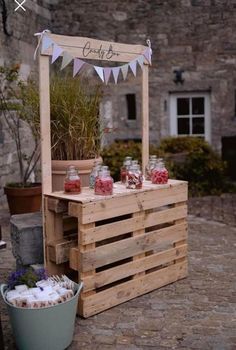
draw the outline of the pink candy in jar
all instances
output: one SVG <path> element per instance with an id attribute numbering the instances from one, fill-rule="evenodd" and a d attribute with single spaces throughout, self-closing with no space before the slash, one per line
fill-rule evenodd
<path id="1" fill-rule="evenodd" d="M 166 184 L 168 181 L 168 170 L 166 169 L 163 161 L 158 161 L 154 169 L 152 170 L 151 179 L 152 183 L 155 184 Z"/>
<path id="2" fill-rule="evenodd" d="M 67 170 L 67 175 L 64 182 L 64 189 L 65 193 L 73 194 L 77 194 L 81 193 L 81 184 L 80 177 L 79 177 L 77 169 L 73 166 L 69 166 Z"/>
<path id="3" fill-rule="evenodd" d="M 111 176 L 110 175 L 110 171 L 108 170 L 101 170 L 95 180 L 95 194 L 98 195 L 112 195 L 113 193 L 113 180 Z"/>

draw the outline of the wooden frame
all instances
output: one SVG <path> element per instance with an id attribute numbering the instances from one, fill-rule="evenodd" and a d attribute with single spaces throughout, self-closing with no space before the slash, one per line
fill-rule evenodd
<path id="1" fill-rule="evenodd" d="M 80 58 L 102 60 L 114 62 L 129 62 L 136 58 L 143 53 L 147 47 L 142 45 L 130 45 L 104 41 L 81 37 L 75 37 L 51 34 L 47 32 L 47 36 L 64 49 L 74 57 Z M 51 47 L 39 55 L 39 73 L 40 95 L 40 112 L 41 134 L 41 148 L 42 180 L 42 188 L 43 194 L 52 192 L 51 148 L 50 123 L 50 97 L 49 64 L 49 56 L 52 55 L 52 49 Z M 148 77 L 148 63 L 145 58 L 144 62 L 142 78 L 142 167 L 144 172 L 149 156 L 149 132 Z"/>

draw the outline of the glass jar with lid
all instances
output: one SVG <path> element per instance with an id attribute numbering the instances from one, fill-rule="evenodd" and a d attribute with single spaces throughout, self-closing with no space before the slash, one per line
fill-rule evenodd
<path id="1" fill-rule="evenodd" d="M 64 192 L 67 193 L 73 194 L 77 194 L 81 193 L 81 181 L 79 176 L 78 171 L 75 166 L 72 165 L 68 167 L 66 177 L 64 181 Z"/>
<path id="2" fill-rule="evenodd" d="M 130 166 L 132 161 L 132 157 L 127 156 L 124 160 L 123 165 L 120 170 L 120 179 L 121 183 L 126 184 L 126 181 L 128 170 Z"/>
<path id="3" fill-rule="evenodd" d="M 95 180 L 95 194 L 98 195 L 104 195 L 104 196 L 113 194 L 113 183 L 114 183 L 113 179 L 110 175 L 110 171 L 105 169 L 98 171 L 98 175 Z"/>
<path id="4" fill-rule="evenodd" d="M 155 167 L 152 171 L 151 178 L 153 184 L 166 184 L 168 181 L 168 171 L 165 166 L 164 162 L 162 159 L 158 159 L 158 160 Z"/>
<path id="5" fill-rule="evenodd" d="M 128 171 L 127 178 L 127 182 L 126 187 L 129 189 L 140 189 L 142 188 L 143 178 L 142 173 L 138 164 L 133 164 L 135 165 L 131 165 Z"/>
<path id="6" fill-rule="evenodd" d="M 155 167 L 157 162 L 157 156 L 155 155 L 150 155 L 148 164 L 147 165 L 145 169 L 145 179 L 149 181 L 151 180 L 151 175 L 152 171 Z"/>
<path id="7" fill-rule="evenodd" d="M 89 181 L 89 187 L 92 189 L 94 189 L 96 177 L 98 176 L 98 173 L 101 169 L 101 163 L 96 161 L 95 160 L 94 165 L 90 174 Z"/>

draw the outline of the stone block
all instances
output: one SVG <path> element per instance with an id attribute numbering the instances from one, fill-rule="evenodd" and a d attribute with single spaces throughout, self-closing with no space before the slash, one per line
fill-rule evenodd
<path id="1" fill-rule="evenodd" d="M 42 213 L 36 212 L 37 213 L 32 213 L 15 215 L 11 216 L 10 222 L 11 230 L 11 234 L 12 248 L 13 254 L 16 259 L 16 263 L 18 268 L 24 266 L 34 264 L 39 264 L 43 263 L 43 238 L 42 217 Z"/>

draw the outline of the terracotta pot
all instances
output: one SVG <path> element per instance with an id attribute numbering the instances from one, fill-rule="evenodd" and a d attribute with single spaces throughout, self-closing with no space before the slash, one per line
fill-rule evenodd
<path id="1" fill-rule="evenodd" d="M 52 160 L 52 190 L 55 191 L 62 191 L 64 188 L 64 180 L 66 175 L 66 171 L 68 167 L 68 166 L 73 165 L 78 169 L 80 178 L 81 178 L 81 182 L 83 187 L 89 186 L 89 176 L 94 164 L 94 161 L 98 161 L 102 162 L 102 158 L 100 156 L 99 158 L 83 160 Z"/>
<path id="2" fill-rule="evenodd" d="M 32 187 L 22 188 L 6 186 L 4 188 L 4 192 L 7 196 L 8 204 L 10 212 L 11 215 L 18 214 L 28 213 L 33 212 L 40 211 L 42 202 L 42 187 L 40 183 L 35 183 L 31 185 L 33 186 Z"/>

